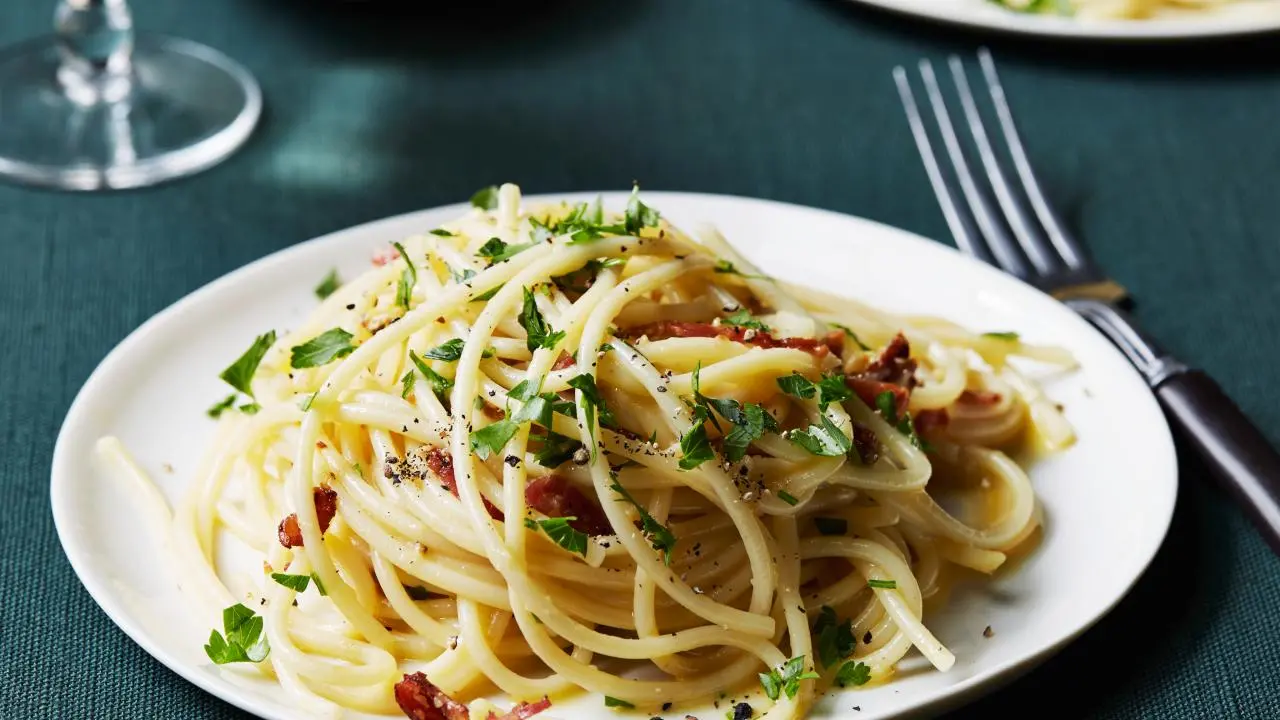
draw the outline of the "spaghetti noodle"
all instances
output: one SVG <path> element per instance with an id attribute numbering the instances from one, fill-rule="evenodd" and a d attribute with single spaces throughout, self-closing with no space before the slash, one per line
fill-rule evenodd
<path id="1" fill-rule="evenodd" d="M 478 195 L 472 212 L 376 257 L 374 267 L 332 291 L 302 325 L 285 336 L 265 335 L 222 377 L 251 398 L 221 402 L 218 432 L 187 500 L 174 512 L 186 591 L 224 619 L 205 649 L 213 660 L 275 677 L 308 715 L 401 711 L 418 720 L 530 717 L 569 693 L 597 693 L 606 705 L 653 713 L 735 695 L 767 718 L 799 718 L 826 688 L 885 682 L 913 646 L 941 671 L 955 660 L 924 624 L 924 604 L 962 567 L 990 574 L 1041 522 L 1034 493 L 1023 469 L 1002 450 L 1028 437 L 1057 449 L 1072 443 L 1071 430 L 1056 407 L 1007 358 L 1015 355 L 1070 367 L 1068 353 L 1022 343 L 1013 333 L 976 334 L 937 319 L 900 317 L 769 279 L 712 230 L 694 241 L 633 195 L 625 212 L 608 212 L 598 203 L 523 206 L 518 188 L 508 185 Z M 218 573 L 219 539 L 227 533 L 262 557 L 262 571 Z M 506 711 L 480 698 L 496 689 L 519 703 Z"/>

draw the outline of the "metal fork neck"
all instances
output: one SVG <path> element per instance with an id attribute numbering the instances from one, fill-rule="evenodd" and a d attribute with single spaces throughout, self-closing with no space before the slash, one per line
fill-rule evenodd
<path id="1" fill-rule="evenodd" d="M 1169 377 L 1187 371 L 1187 366 L 1166 353 L 1147 336 L 1140 332 L 1124 312 L 1107 303 L 1092 299 L 1069 299 L 1064 302 L 1087 320 L 1111 340 L 1142 374 L 1151 388 L 1159 387 Z"/>

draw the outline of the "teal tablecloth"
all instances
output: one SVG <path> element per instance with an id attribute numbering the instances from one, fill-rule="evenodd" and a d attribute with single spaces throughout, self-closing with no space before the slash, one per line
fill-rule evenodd
<path id="1" fill-rule="evenodd" d="M 306 238 L 387 215 L 456 201 L 483 184 L 512 179 L 532 192 L 627 187 L 634 177 L 650 188 L 755 195 L 858 214 L 941 239 L 947 234 L 902 118 L 888 73 L 894 65 L 989 43 L 1003 66 L 1007 89 L 1046 182 L 1103 263 L 1137 295 L 1141 321 L 1179 355 L 1214 374 L 1274 441 L 1280 442 L 1280 196 L 1280 62 L 1275 41 L 1170 47 L 1126 48 L 1015 41 L 964 33 L 819 0 L 655 0 L 648 2 L 470 2 L 467 11 L 413 13 L 386 2 L 341 4 L 319 0 L 136 1 L 139 26 L 199 40 L 229 52 L 258 76 L 266 95 L 265 123 L 244 151 L 208 173 L 160 188 L 108 195 L 69 195 L 0 187 L 0 718 L 243 718 L 154 661 L 111 624 L 76 580 L 55 539 L 48 498 L 50 459 L 56 433 L 75 392 L 107 351 L 150 315 L 223 273 Z M 1050 709 L 1096 718 L 1280 718 L 1280 566 L 1194 459 L 1183 457 L 1181 495 L 1169 540 L 1133 593 L 1105 620 L 1044 667 L 955 717 L 986 718 L 995 710 L 1035 718 Z M 46 31 L 52 1 L 14 0 L 5 4 L 0 44 Z"/>

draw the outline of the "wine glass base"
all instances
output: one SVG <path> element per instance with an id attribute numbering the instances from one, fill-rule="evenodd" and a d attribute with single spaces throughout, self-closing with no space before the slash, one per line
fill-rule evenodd
<path id="1" fill-rule="evenodd" d="M 69 82 L 55 38 L 50 37 L 23 44 L 0 55 L 0 178 L 28 184 L 72 190 L 121 189 L 149 185 L 204 170 L 225 158 L 247 141 L 261 114 L 263 96 L 256 82 L 244 68 L 216 50 L 188 41 L 157 36 L 138 35 L 132 56 L 132 73 L 127 83 L 104 83 L 99 90 Z"/>

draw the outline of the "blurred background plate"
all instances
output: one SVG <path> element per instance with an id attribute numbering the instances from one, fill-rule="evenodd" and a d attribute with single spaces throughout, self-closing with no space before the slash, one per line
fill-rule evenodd
<path id="1" fill-rule="evenodd" d="M 1280 30 L 1280 3 L 1264 0 L 1230 3 L 1212 11 L 1178 12 L 1142 20 L 1088 20 L 1048 15 L 1019 13 L 1001 6 L 990 0 L 849 0 L 854 3 L 878 7 L 931 20 L 1018 34 L 1101 40 L 1168 40 L 1244 36 Z"/>

